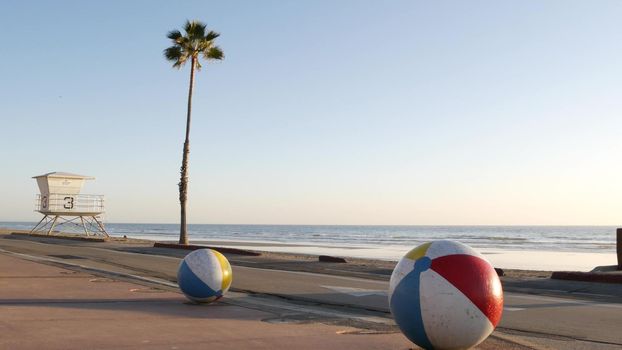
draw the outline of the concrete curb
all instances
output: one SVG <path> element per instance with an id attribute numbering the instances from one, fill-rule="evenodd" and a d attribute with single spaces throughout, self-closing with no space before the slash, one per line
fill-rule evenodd
<path id="1" fill-rule="evenodd" d="M 337 263 L 347 263 L 346 259 L 345 259 L 341 257 L 337 257 L 325 255 L 321 255 L 318 257 L 318 261 L 322 262 Z"/>
<path id="2" fill-rule="evenodd" d="M 38 234 L 19 232 L 11 232 L 11 235 L 18 236 L 34 237 L 41 238 L 66 239 L 65 240 L 87 241 L 92 242 L 107 242 L 108 240 L 107 238 L 99 237 L 76 236 L 64 235 L 50 235 Z"/>
<path id="3" fill-rule="evenodd" d="M 157 242 L 152 246 L 158 248 L 180 249 L 187 250 L 208 249 L 212 249 L 222 253 L 239 255 L 250 256 L 260 256 L 261 253 L 253 251 L 246 250 L 234 248 L 219 247 L 196 245 L 184 245 L 176 243 L 169 243 Z"/>
<path id="4" fill-rule="evenodd" d="M 553 272 L 550 278 L 552 279 L 591 282 L 609 283 L 622 284 L 622 274 L 616 274 L 597 272 L 583 272 L 561 271 Z"/>

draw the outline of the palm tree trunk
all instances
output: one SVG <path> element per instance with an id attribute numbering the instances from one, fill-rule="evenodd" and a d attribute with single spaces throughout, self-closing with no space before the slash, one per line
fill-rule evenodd
<path id="1" fill-rule="evenodd" d="M 186 216 L 187 189 L 188 181 L 188 166 L 189 144 L 189 136 L 191 121 L 191 109 L 196 61 L 196 57 L 192 57 L 190 79 L 188 97 L 187 117 L 185 139 L 183 150 L 182 163 L 180 170 L 181 177 L 179 184 L 179 197 L 181 209 L 181 216 L 180 233 L 179 244 L 187 245 L 188 243 Z"/>

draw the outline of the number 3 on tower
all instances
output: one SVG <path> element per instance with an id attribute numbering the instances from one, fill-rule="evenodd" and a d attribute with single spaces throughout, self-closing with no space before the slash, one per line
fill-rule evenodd
<path id="1" fill-rule="evenodd" d="M 64 198 L 65 203 L 63 207 L 66 209 L 73 209 L 74 205 L 74 198 L 69 196 Z"/>

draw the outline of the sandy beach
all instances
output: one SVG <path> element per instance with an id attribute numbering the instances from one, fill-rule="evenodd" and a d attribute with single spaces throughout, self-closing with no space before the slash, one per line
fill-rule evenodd
<path id="1" fill-rule="evenodd" d="M 204 242 L 191 242 L 200 245 L 206 245 L 214 247 L 221 247 L 242 249 L 260 253 L 255 259 L 263 261 L 277 261 L 304 264 L 297 264 L 299 269 L 306 269 L 304 262 L 316 262 L 319 255 L 325 255 L 346 257 L 348 264 L 339 264 L 341 269 L 346 265 L 351 270 L 373 270 L 388 279 L 397 262 L 393 260 L 364 258 L 353 256 L 352 252 L 358 250 L 343 248 L 317 247 L 305 245 L 289 244 L 277 244 L 258 242 L 237 242 L 224 240 Z M 503 268 L 506 276 L 522 278 L 548 278 L 555 269 L 549 268 L 531 268 L 523 269 L 502 267 L 495 264 L 495 267 Z M 111 247 L 146 249 L 153 248 L 155 241 L 144 239 L 110 237 L 105 244 Z M 513 253 L 486 254 L 487 259 L 491 256 L 504 256 L 512 262 L 520 261 L 522 252 Z M 68 241 L 64 238 L 83 239 L 83 235 L 65 235 L 52 237 L 40 237 L 45 241 Z M 29 231 L 0 228 L 0 236 L 25 235 Z M 174 252 L 174 255 L 183 257 L 188 251 Z M 539 258 L 540 265 L 533 266 L 545 266 L 546 259 Z M 84 244 L 93 244 L 92 240 L 86 240 Z"/>
<path id="2" fill-rule="evenodd" d="M 599 266 L 615 265 L 617 261 L 616 253 L 600 253 L 557 251 L 502 250 L 498 249 L 481 249 L 480 252 L 496 267 L 506 269 L 548 271 L 580 271 L 585 272 L 590 271 Z M 384 261 L 397 261 L 397 259 L 389 259 L 384 256 L 377 256 L 378 250 L 362 248 L 285 244 L 224 241 L 200 241 L 195 243 L 267 252 L 306 255 L 332 255 L 365 260 L 379 264 Z M 398 253 L 402 254 L 415 247 L 402 248 Z"/>
<path id="3" fill-rule="evenodd" d="M 526 276 L 549 277 L 553 271 L 575 271 L 586 272 L 591 271 L 599 267 L 617 265 L 617 257 L 615 253 L 601 253 L 554 251 L 536 251 L 484 249 L 479 251 L 496 267 L 502 269 L 512 276 Z M 319 255 L 327 255 L 347 258 L 349 264 L 361 266 L 380 268 L 389 270 L 393 268 L 398 259 L 390 259 L 374 256 L 378 251 L 371 249 L 350 247 L 321 246 L 305 244 L 219 240 L 202 241 L 198 240 L 192 244 L 248 250 L 261 253 L 261 258 L 290 260 L 295 261 L 315 261 Z M 144 247 L 151 247 L 156 241 L 145 239 L 140 239 L 117 237 L 110 237 L 109 242 L 113 244 Z M 27 231 L 4 228 L 0 228 L 0 234 L 7 235 L 13 232 L 20 233 L 27 233 Z M 413 247 L 405 247 L 401 249 L 406 252 Z M 77 238 L 84 237 L 76 234 Z"/>

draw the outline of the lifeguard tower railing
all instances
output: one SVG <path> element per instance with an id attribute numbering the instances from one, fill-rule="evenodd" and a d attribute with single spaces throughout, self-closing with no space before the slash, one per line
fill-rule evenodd
<path id="1" fill-rule="evenodd" d="M 40 194 L 36 195 L 35 210 L 45 215 L 31 231 L 31 233 L 50 234 L 60 232 L 62 225 L 62 232 L 71 233 L 83 232 L 87 235 L 100 235 L 105 237 L 109 236 L 105 229 L 101 220 L 100 214 L 104 213 L 104 195 L 76 194 L 50 193 L 49 195 L 42 195 Z"/>
<path id="2" fill-rule="evenodd" d="M 35 210 L 42 213 L 64 213 L 73 213 L 96 214 L 104 213 L 104 195 L 74 194 L 53 193 L 46 196 L 40 194 L 36 195 Z"/>

